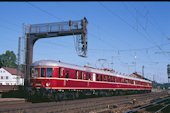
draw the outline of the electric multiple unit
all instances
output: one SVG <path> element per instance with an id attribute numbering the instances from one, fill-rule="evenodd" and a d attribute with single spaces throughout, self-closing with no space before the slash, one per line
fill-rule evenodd
<path id="1" fill-rule="evenodd" d="M 132 77 L 123 75 L 106 70 L 103 70 L 90 67 L 80 66 L 64 63 L 59 61 L 49 60 L 40 60 L 42 61 L 37 61 L 31 64 L 31 84 L 33 87 L 40 88 L 42 87 L 47 89 L 58 90 L 115 90 L 113 91 L 119 90 L 123 90 L 127 91 L 130 90 L 151 91 L 152 87 L 152 82 L 142 79 Z"/>

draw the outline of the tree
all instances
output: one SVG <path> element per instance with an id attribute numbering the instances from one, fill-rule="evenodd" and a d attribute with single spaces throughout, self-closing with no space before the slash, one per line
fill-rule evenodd
<path id="1" fill-rule="evenodd" d="M 1 60 L 0 58 L 0 68 L 3 67 Z"/>
<path id="2" fill-rule="evenodd" d="M 0 55 L 0 67 L 6 67 L 17 68 L 16 60 L 16 56 L 14 52 L 12 51 L 7 50 L 5 54 Z"/>

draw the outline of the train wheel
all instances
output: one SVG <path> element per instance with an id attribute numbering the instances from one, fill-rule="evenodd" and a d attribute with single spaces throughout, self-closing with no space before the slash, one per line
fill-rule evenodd
<path id="1" fill-rule="evenodd" d="M 79 92 L 77 91 L 74 93 L 75 97 L 75 98 L 79 98 Z"/>
<path id="2" fill-rule="evenodd" d="M 59 97 L 57 93 L 55 94 L 54 95 L 54 99 L 55 101 L 59 101 Z"/>

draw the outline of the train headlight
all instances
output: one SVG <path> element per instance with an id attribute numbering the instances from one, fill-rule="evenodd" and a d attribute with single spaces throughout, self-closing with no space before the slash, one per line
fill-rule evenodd
<path id="1" fill-rule="evenodd" d="M 49 85 L 50 87 L 50 83 L 46 83 L 47 88 Z"/>

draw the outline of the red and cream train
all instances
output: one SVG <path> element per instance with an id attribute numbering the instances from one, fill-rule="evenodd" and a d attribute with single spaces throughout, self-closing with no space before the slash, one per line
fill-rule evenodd
<path id="1" fill-rule="evenodd" d="M 69 91 L 76 92 L 74 91 L 93 92 L 97 92 L 97 94 L 99 94 L 105 92 L 107 93 L 107 91 L 113 93 L 111 94 L 116 93 L 121 91 L 124 92 L 150 92 L 152 88 L 152 82 L 151 82 L 147 80 L 136 78 L 115 73 L 107 70 L 103 70 L 85 66 L 80 66 L 64 63 L 59 61 L 49 60 L 40 60 L 42 61 L 37 61 L 31 64 L 31 85 L 36 88 L 41 88 L 50 89 L 54 91 Z"/>

